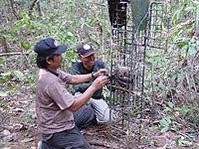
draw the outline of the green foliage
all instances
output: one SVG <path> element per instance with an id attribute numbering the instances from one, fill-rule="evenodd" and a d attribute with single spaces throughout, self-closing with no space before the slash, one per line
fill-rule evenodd
<path id="1" fill-rule="evenodd" d="M 0 91 L 0 97 L 4 97 L 8 96 L 8 94 L 4 92 Z M 2 103 L 1 104 L 2 106 Z M 1 107 L 1 106 L 0 105 L 0 107 Z"/>
<path id="2" fill-rule="evenodd" d="M 0 74 L 0 84 L 1 88 L 0 93 L 0 97 L 6 97 L 12 94 L 18 93 L 16 92 L 17 88 L 17 85 L 23 82 L 26 78 L 26 77 L 22 71 L 18 69 L 10 69 L 9 66 L 8 62 L 4 59 L 1 59 L 0 62 L 1 73 Z"/>
<path id="3" fill-rule="evenodd" d="M 147 54 L 146 61 L 148 68 L 146 72 L 146 80 L 150 80 L 150 84 L 146 83 L 146 87 L 151 98 L 156 104 L 156 101 L 163 103 L 167 103 L 171 100 L 173 107 L 168 106 L 165 108 L 166 116 L 169 116 L 173 114 L 171 111 L 176 112 L 177 108 L 183 109 L 182 104 L 190 104 L 197 109 L 191 111 L 198 109 L 198 105 L 197 101 L 199 95 L 197 91 L 198 87 L 198 71 L 197 73 L 198 55 L 197 49 L 199 42 L 192 36 L 198 27 L 198 13 L 199 3 L 196 1 L 191 1 L 187 0 L 179 1 L 175 0 L 165 6 L 166 15 L 164 20 L 172 20 L 169 22 L 165 22 L 161 32 L 164 33 L 167 29 L 168 23 L 169 25 L 168 32 L 166 40 L 167 40 L 167 47 L 164 49 L 156 49 L 152 48 L 147 50 Z M 162 128 L 169 129 L 172 123 L 172 120 L 167 118 L 163 118 Z M 187 113 L 190 113 L 186 115 L 186 120 L 193 123 L 193 117 L 196 116 L 193 112 Z M 195 120 L 194 124 L 197 124 Z M 172 110 L 169 112 L 167 111 Z"/>
<path id="4" fill-rule="evenodd" d="M 197 101 L 198 97 L 197 88 L 199 81 L 197 70 L 197 47 L 199 42 L 192 37 L 193 32 L 199 24 L 199 2 L 187 0 L 172 0 L 172 4 L 165 4 L 165 20 L 157 22 L 164 24 L 163 29 L 156 25 L 156 31 L 165 34 L 168 38 L 159 40 L 156 44 L 160 44 L 163 40 L 167 40 L 167 47 L 164 49 L 147 49 L 146 68 L 147 66 L 146 77 L 146 83 L 145 88 L 147 92 L 146 96 L 150 96 L 152 100 L 156 100 L 161 103 L 168 103 L 164 110 L 165 115 L 160 121 L 160 128 L 163 133 L 171 129 L 175 129 L 175 118 L 171 115 L 174 113 L 179 113 L 179 117 L 183 118 L 189 122 L 199 126 L 198 110 Z M 19 19 L 15 20 L 12 13 L 9 14 L 5 13 L 6 18 L 0 26 L 0 32 L 6 39 L 8 43 L 14 45 L 13 50 L 26 52 L 32 50 L 36 42 L 41 39 L 47 37 L 54 37 L 62 44 L 67 44 L 69 49 L 63 56 L 63 68 L 69 70 L 72 62 L 77 61 L 77 56 L 75 52 L 76 45 L 82 42 L 90 42 L 104 57 L 105 61 L 110 60 L 110 50 L 106 44 L 110 39 L 111 32 L 109 22 L 107 10 L 104 1 L 98 1 L 100 5 L 97 5 L 94 1 L 88 0 L 83 1 L 79 0 L 40 1 L 41 16 L 36 5 L 30 15 L 29 11 L 32 1 L 28 0 L 15 0 L 15 7 L 21 9 L 16 9 Z M 31 66 L 35 67 L 35 55 L 32 51 L 28 57 L 17 59 L 16 65 L 8 65 L 9 60 L 5 59 L 0 60 L 0 67 L 3 71 L 0 75 L 0 84 L 2 88 L 0 91 L 0 97 L 6 97 L 10 94 L 14 94 L 17 85 L 28 85 L 34 93 L 35 90 L 34 85 L 36 78 L 35 70 Z M 28 68 L 33 70 L 25 72 L 25 69 L 20 66 L 27 64 Z M 181 137 L 176 144 L 182 144 Z M 24 63 L 24 59 L 28 59 L 29 63 Z M 194 103 L 191 106 L 187 103 Z M 138 112 L 139 108 L 134 111 Z M 168 34 L 164 33 L 168 30 Z M 170 27 L 167 28 L 168 23 Z"/>
<path id="5" fill-rule="evenodd" d="M 36 77 L 38 76 L 34 73 L 32 73 L 28 72 L 25 77 L 25 80 L 27 84 L 31 84 L 30 85 L 35 83 L 36 81 Z"/>
<path id="6" fill-rule="evenodd" d="M 165 106 L 164 113 L 165 111 L 165 115 L 160 121 L 160 126 L 161 132 L 165 132 L 172 129 L 172 130 L 176 130 L 177 129 L 176 124 L 177 118 L 179 123 L 180 121 L 178 120 L 184 120 L 189 124 L 193 125 L 195 129 L 197 129 L 199 125 L 199 108 L 198 106 L 194 106 L 189 104 L 180 106 L 175 105 L 171 102 L 167 102 L 169 103 Z"/>
<path id="7" fill-rule="evenodd" d="M 197 128 L 199 127 L 199 108 L 198 106 L 188 105 L 184 105 L 180 107 L 178 107 L 175 109 L 178 113 L 179 111 L 179 115 L 188 122 L 194 124 L 196 129 Z"/>
<path id="8" fill-rule="evenodd" d="M 37 41 L 43 38 L 50 37 L 56 38 L 60 44 L 66 44 L 69 49 L 63 56 L 63 68 L 69 70 L 72 62 L 74 62 L 77 60 L 77 56 L 75 52 L 76 46 L 81 42 L 87 42 L 91 43 L 95 47 L 99 47 L 102 43 L 106 43 L 101 39 L 107 39 L 101 36 L 106 36 L 110 37 L 110 32 L 108 24 L 108 19 L 104 19 L 103 17 L 108 17 L 107 12 L 105 16 L 101 15 L 102 10 L 107 8 L 102 5 L 97 5 L 92 1 L 88 0 L 84 1 L 78 0 L 74 1 L 70 0 L 49 1 L 40 1 L 41 13 L 38 9 L 36 4 L 30 13 L 29 11 L 33 1 L 27 0 L 18 0 L 14 2 L 14 9 L 19 19 L 18 19 L 13 15 L 12 11 L 7 16 L 6 11 L 3 14 L 9 22 L 3 22 L 0 26 L 0 33 L 5 37 L 7 42 L 15 46 L 14 51 L 19 51 L 30 52 L 28 57 L 23 57 L 19 59 L 14 63 L 18 64 L 14 66 L 17 68 L 12 68 L 12 62 L 8 60 L 4 59 L 0 62 L 0 67 L 4 69 L 0 76 L 0 82 L 3 87 L 2 93 L 0 95 L 4 97 L 14 93 L 13 92 L 16 88 L 16 84 L 26 84 L 30 86 L 34 93 L 34 83 L 37 75 L 28 71 L 29 75 L 23 72 L 24 65 L 31 65 L 35 66 L 35 59 L 36 55 L 32 51 L 34 46 Z M 5 10 L 10 6 L 10 3 L 5 4 Z M 19 67 L 22 65 L 23 67 Z"/>
<path id="9" fill-rule="evenodd" d="M 13 71 L 8 71 L 4 73 L 1 73 L 1 81 L 5 83 L 6 82 L 12 79 L 13 80 L 22 80 L 24 76 L 23 73 L 18 70 L 11 70 Z"/>
<path id="10" fill-rule="evenodd" d="M 7 108 L 6 102 L 5 104 L 3 100 L 1 100 L 0 103 L 0 108 Z M 8 95 L 3 95 L 4 94 L 6 93 L 2 93 L 0 90 L 0 98 L 5 97 Z M 1 96 L 2 94 L 3 96 Z"/>
<path id="11" fill-rule="evenodd" d="M 176 139 L 176 144 L 177 146 L 181 146 L 188 147 L 193 145 L 193 143 L 188 141 L 186 141 L 184 137 L 181 136 Z"/>
<path id="12" fill-rule="evenodd" d="M 22 41 L 21 43 L 21 47 L 26 51 L 30 50 L 31 49 L 31 45 L 30 42 L 26 41 Z"/>
<path id="13" fill-rule="evenodd" d="M 180 9 L 175 9 L 174 13 L 173 13 L 171 21 L 172 23 L 171 34 L 168 39 L 169 47 L 168 51 L 169 50 L 171 50 L 173 52 L 174 49 L 176 51 L 175 54 L 177 53 L 179 56 L 179 60 L 183 60 L 184 59 L 189 57 L 187 56 L 194 56 L 196 52 L 196 42 L 195 40 L 191 40 L 192 36 L 191 35 L 193 31 L 194 29 L 195 31 L 195 24 L 193 23 L 197 23 L 193 20 L 195 20 L 196 12 L 198 5 L 198 3 L 194 3 L 194 1 L 182 1 L 180 7 Z"/>
<path id="14" fill-rule="evenodd" d="M 23 122 L 24 120 L 24 123 L 28 125 L 29 124 L 31 123 L 33 114 L 32 112 L 30 112 L 26 113 L 26 117 L 25 115 Z"/>
<path id="15" fill-rule="evenodd" d="M 100 18 L 105 16 L 99 15 L 104 7 L 97 5 L 91 1 L 79 1 L 81 0 L 73 1 L 71 0 L 67 1 L 63 0 L 52 2 L 41 1 L 40 4 L 42 15 L 43 16 L 39 15 L 36 5 L 32 12 L 30 17 L 29 9 L 33 1 L 28 1 L 19 0 L 14 2 L 15 6 L 20 7 L 20 9 L 16 10 L 18 15 L 20 19 L 15 21 L 13 24 L 7 26 L 3 26 L 1 31 L 5 34 L 6 40 L 10 42 L 16 42 L 19 48 L 25 51 L 32 50 L 33 47 L 36 41 L 46 37 L 53 37 L 57 39 L 60 43 L 65 44 L 74 49 L 76 45 L 83 41 L 86 42 L 90 42 L 95 48 L 95 46 L 99 47 L 102 43 L 102 33 L 104 37 L 107 34 L 110 38 L 110 33 L 109 26 L 105 26 L 109 20 Z M 74 61 L 72 54 L 68 54 L 68 59 Z M 71 63 L 66 63 L 67 67 L 71 66 Z M 106 17 L 108 17 L 106 12 Z"/>
<path id="16" fill-rule="evenodd" d="M 169 116 L 165 116 L 167 117 L 163 117 L 160 121 L 160 128 L 162 133 L 166 132 L 166 131 L 170 130 L 170 129 L 172 126 L 172 118 Z"/>

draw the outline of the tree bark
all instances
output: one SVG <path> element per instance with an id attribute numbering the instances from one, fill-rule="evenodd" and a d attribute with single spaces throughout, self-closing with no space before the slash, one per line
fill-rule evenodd
<path id="1" fill-rule="evenodd" d="M 38 0 L 34 0 L 31 5 L 29 11 L 29 13 L 30 17 L 35 6 L 36 8 L 36 5 L 40 16 L 42 15 L 40 4 L 40 1 Z"/>
<path id="2" fill-rule="evenodd" d="M 38 0 L 34 0 L 31 5 L 29 9 L 29 16 L 31 16 L 33 10 Z"/>
<path id="3" fill-rule="evenodd" d="M 14 0 L 10 0 L 10 4 L 13 15 L 17 18 L 18 21 L 20 18 L 17 14 L 16 10 L 15 12 L 14 4 Z"/>
<path id="4" fill-rule="evenodd" d="M 1 36 L 0 39 L 0 43 L 4 48 L 4 50 L 3 51 L 7 53 L 8 51 L 8 47 L 6 39 L 4 36 Z"/>
<path id="5" fill-rule="evenodd" d="M 38 1 L 37 4 L 37 8 L 40 16 L 42 16 L 41 6 L 40 5 L 40 1 Z"/>

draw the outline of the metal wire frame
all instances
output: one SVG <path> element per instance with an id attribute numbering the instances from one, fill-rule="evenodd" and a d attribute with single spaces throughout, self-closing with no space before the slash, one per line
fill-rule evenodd
<path id="1" fill-rule="evenodd" d="M 123 129 L 130 129 L 130 125 L 133 123 L 138 122 L 139 128 L 136 130 L 138 135 L 138 140 L 140 143 L 141 135 L 141 126 L 142 122 L 143 112 L 147 106 L 147 102 L 144 91 L 145 85 L 145 73 L 146 61 L 145 63 L 147 49 L 162 49 L 166 47 L 165 32 L 167 32 L 167 22 L 163 21 L 165 20 L 164 1 L 155 1 L 150 4 L 148 11 L 145 16 L 147 19 L 147 25 L 145 30 L 140 30 L 134 27 L 131 16 L 131 12 L 129 6 L 129 2 L 125 1 L 124 10 L 126 11 L 125 24 L 121 25 L 114 24 L 112 30 L 112 39 L 111 60 L 111 90 L 110 94 L 111 98 L 110 103 L 109 103 L 115 111 L 119 111 L 121 114 L 121 122 L 119 126 Z M 122 2 L 124 5 L 124 1 L 120 1 L 117 3 Z M 116 16 L 120 16 L 116 12 Z M 118 13 L 122 11 L 120 10 Z"/>
<path id="2" fill-rule="evenodd" d="M 115 106 L 126 101 L 128 103 L 131 101 L 127 100 L 127 101 L 123 98 L 116 98 L 117 93 L 123 92 L 123 96 L 126 98 L 124 95 L 125 92 L 129 94 L 141 95 L 142 96 L 144 92 L 144 71 L 145 63 L 146 49 L 152 48 L 161 49 L 166 47 L 165 33 L 166 34 L 168 30 L 168 24 L 164 21 L 165 19 L 164 4 L 161 2 L 152 2 L 150 5 L 149 10 L 146 15 L 148 23 L 147 24 L 146 30 L 137 32 L 139 31 L 133 27 L 133 23 L 128 20 L 124 21 L 127 23 L 123 26 L 115 27 L 112 28 L 112 50 L 111 55 L 112 53 L 111 60 L 111 76 L 113 76 L 112 83 L 112 88 L 114 88 L 111 96 L 113 97 L 110 103 Z M 122 76 L 123 78 L 127 77 L 127 80 L 122 80 Z M 131 11 L 127 11 L 127 15 L 129 15 Z M 127 19 L 131 19 L 130 17 L 126 17 Z"/>
<path id="3" fill-rule="evenodd" d="M 142 119 L 147 115 L 146 110 L 148 113 L 147 109 L 152 113 L 152 106 L 149 106 L 148 102 L 146 98 L 147 85 L 151 86 L 150 81 L 148 76 L 151 72 L 151 68 L 147 63 L 147 56 L 152 56 L 161 50 L 167 49 L 167 38 L 169 30 L 172 27 L 170 23 L 171 21 L 171 13 L 177 8 L 183 4 L 183 2 L 179 0 L 179 4 L 175 5 L 170 2 L 172 1 L 159 0 L 155 0 L 150 3 L 148 11 L 145 16 L 147 17 L 147 26 L 145 30 L 140 31 L 139 28 L 135 28 L 131 16 L 131 12 L 129 6 L 129 2 L 127 2 L 127 8 L 125 8 L 127 17 L 123 26 L 115 24 L 112 29 L 112 36 L 111 65 L 112 86 L 111 87 L 111 99 L 110 104 L 114 110 L 121 112 L 121 123 L 115 127 L 128 132 L 132 132 L 134 134 L 134 138 L 132 134 L 130 142 L 134 139 L 135 137 L 140 144 L 143 133 L 142 129 L 143 127 Z M 192 11 L 181 18 L 182 20 L 177 21 L 186 21 L 189 17 L 194 15 Z M 136 128 L 131 128 L 134 123 L 138 124 Z M 127 148 L 133 147 L 127 143 Z M 126 134 L 128 139 L 128 134 Z M 132 148 L 136 148 L 135 146 Z M 121 71 L 126 70 L 123 72 Z"/>
<path id="4" fill-rule="evenodd" d="M 113 45 L 111 55 L 112 53 L 111 60 L 111 74 L 112 78 L 111 85 L 111 97 L 110 105 L 116 110 L 121 111 L 122 115 L 122 126 L 127 117 L 130 118 L 133 112 L 131 111 L 137 109 L 140 105 L 139 101 L 143 98 L 144 90 L 144 63 L 146 44 L 146 39 L 145 37 L 146 31 L 142 31 L 136 34 L 136 30 L 133 25 L 132 21 L 128 21 L 131 19 L 130 13 L 132 12 L 127 8 L 129 3 L 123 1 L 124 6 L 123 10 L 126 10 L 127 15 L 125 23 L 122 27 L 115 25 L 112 30 L 112 43 Z M 126 121 L 132 121 L 131 119 Z"/>

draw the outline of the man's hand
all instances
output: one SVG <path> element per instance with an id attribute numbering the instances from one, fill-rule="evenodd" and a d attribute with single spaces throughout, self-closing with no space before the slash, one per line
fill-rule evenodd
<path id="1" fill-rule="evenodd" d="M 106 69 L 101 69 L 99 70 L 93 74 L 95 78 L 99 77 L 100 76 L 108 75 L 108 70 Z"/>
<path id="2" fill-rule="evenodd" d="M 98 76 L 100 77 L 96 78 L 92 84 L 93 87 L 98 90 L 99 89 L 103 87 L 107 84 L 108 81 L 108 77 L 106 76 Z"/>

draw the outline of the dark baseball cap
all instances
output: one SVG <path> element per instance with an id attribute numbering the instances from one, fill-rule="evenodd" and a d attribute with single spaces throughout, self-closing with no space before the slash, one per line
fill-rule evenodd
<path id="1" fill-rule="evenodd" d="M 77 53 L 84 57 L 87 57 L 91 55 L 96 53 L 92 47 L 90 45 L 86 44 L 80 44 L 77 48 Z"/>
<path id="2" fill-rule="evenodd" d="M 67 50 L 67 46 L 65 45 L 57 45 L 57 43 L 55 39 L 51 38 L 47 38 L 45 39 L 44 39 L 40 41 L 35 45 L 34 50 L 39 56 L 46 56 L 55 55 L 59 55 L 63 53 Z"/>

